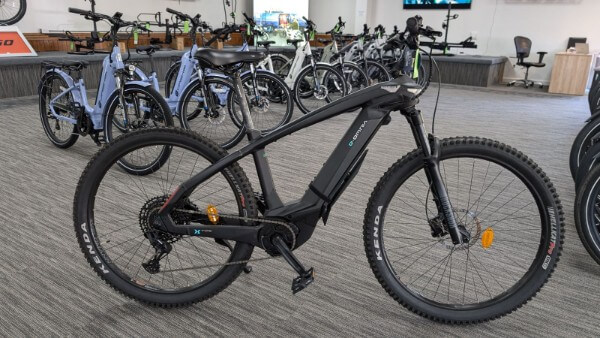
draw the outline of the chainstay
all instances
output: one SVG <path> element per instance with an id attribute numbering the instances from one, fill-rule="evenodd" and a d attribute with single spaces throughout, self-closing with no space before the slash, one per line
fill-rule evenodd
<path id="1" fill-rule="evenodd" d="M 245 260 L 239 261 L 228 262 L 220 264 L 212 264 L 200 266 L 196 266 L 166 270 L 163 270 L 158 273 L 179 272 L 207 268 L 223 266 L 229 266 L 233 265 L 246 264 L 251 262 L 264 261 L 273 259 L 280 258 L 279 256 L 275 256 L 271 257 L 265 257 Z M 275 224 L 284 226 L 289 232 L 292 236 L 292 250 L 295 246 L 296 242 L 296 235 L 291 226 L 285 222 L 281 221 L 274 220 L 262 218 L 254 218 L 238 216 L 236 215 L 225 214 L 220 216 L 220 217 L 236 219 L 245 221 L 250 222 L 258 222 Z M 182 209 L 174 209 L 174 211 L 189 213 L 189 214 L 206 215 L 205 213 L 197 211 Z"/>

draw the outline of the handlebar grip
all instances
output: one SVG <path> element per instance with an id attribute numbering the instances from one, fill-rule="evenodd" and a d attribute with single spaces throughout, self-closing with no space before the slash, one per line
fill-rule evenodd
<path id="1" fill-rule="evenodd" d="M 431 31 L 431 35 L 433 36 L 440 37 L 444 34 L 440 31 Z"/>
<path id="2" fill-rule="evenodd" d="M 178 15 L 183 14 L 179 12 L 170 8 L 166 8 L 166 11 L 171 14 Z"/>
<path id="3" fill-rule="evenodd" d="M 91 11 L 85 10 L 74 8 L 69 7 L 68 10 L 71 14 L 72 13 L 83 15 L 90 15 L 93 13 L 89 12 Z"/>
<path id="4" fill-rule="evenodd" d="M 243 12 L 243 16 L 249 21 L 250 21 L 250 19 L 245 12 Z"/>

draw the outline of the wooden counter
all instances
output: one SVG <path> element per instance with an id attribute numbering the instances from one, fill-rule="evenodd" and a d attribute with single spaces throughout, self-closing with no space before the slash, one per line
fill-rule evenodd
<path id="1" fill-rule="evenodd" d="M 549 93 L 555 93 L 575 95 L 585 95 L 585 92 L 592 61 L 592 54 L 581 54 L 561 52 L 555 55 L 552 71 L 549 89 Z"/>

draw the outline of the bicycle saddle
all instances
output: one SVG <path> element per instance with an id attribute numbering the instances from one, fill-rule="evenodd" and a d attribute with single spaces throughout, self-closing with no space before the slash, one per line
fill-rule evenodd
<path id="1" fill-rule="evenodd" d="M 288 39 L 286 40 L 288 44 L 291 44 L 295 46 L 296 47 L 299 42 L 303 42 L 305 40 L 299 39 Z"/>
<path id="2" fill-rule="evenodd" d="M 201 49 L 196 53 L 196 57 L 203 61 L 207 62 L 215 66 L 224 66 L 236 64 L 241 63 L 252 63 L 260 61 L 266 57 L 266 54 L 264 52 L 244 51 L 231 51 L 217 50 L 205 48 L 206 49 Z"/>
<path id="3" fill-rule="evenodd" d="M 146 46 L 137 46 L 136 48 L 136 52 L 139 53 L 143 53 L 152 54 L 161 49 L 161 47 L 156 45 L 150 45 Z"/>
<path id="4" fill-rule="evenodd" d="M 258 41 L 256 44 L 259 46 L 264 46 L 268 48 L 271 44 L 275 43 L 275 41 Z"/>

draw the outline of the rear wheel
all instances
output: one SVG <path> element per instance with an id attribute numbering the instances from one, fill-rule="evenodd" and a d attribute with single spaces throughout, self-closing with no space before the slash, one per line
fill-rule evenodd
<path id="1" fill-rule="evenodd" d="M 273 67 L 273 72 L 282 78 L 284 78 L 289 74 L 291 67 L 291 65 L 292 61 L 286 57 L 282 55 L 278 54 L 272 54 L 274 55 L 270 55 Z"/>
<path id="2" fill-rule="evenodd" d="M 455 138 L 441 140 L 439 167 L 465 244 L 458 246 L 454 245 L 449 237 L 447 224 L 438 211 L 428 183 L 422 152 L 418 149 L 408 154 L 391 167 L 377 185 L 369 201 L 364 220 L 364 239 L 367 256 L 374 274 L 384 288 L 395 300 L 415 313 L 434 320 L 451 323 L 473 323 L 497 318 L 518 308 L 535 295 L 551 275 L 560 253 L 564 230 L 562 207 L 552 184 L 540 168 L 523 154 L 507 146 L 494 141 L 476 138 Z"/>
<path id="3" fill-rule="evenodd" d="M 176 81 L 179 70 L 181 66 L 181 61 L 176 61 L 178 62 L 173 63 L 168 70 L 165 77 L 165 97 L 167 97 L 168 98 L 171 94 Z"/>
<path id="4" fill-rule="evenodd" d="M 127 296 L 148 304 L 164 307 L 184 306 L 213 297 L 233 282 L 241 272 L 245 264 L 227 264 L 247 260 L 251 257 L 253 246 L 232 241 L 218 241 L 204 237 L 171 234 L 156 228 L 154 220 L 158 210 L 177 186 L 192 176 L 223 158 L 227 154 L 214 143 L 192 132 L 179 129 L 155 129 L 139 131 L 125 135 L 101 150 L 90 160 L 79 181 L 75 196 L 73 213 L 76 235 L 82 251 L 95 272 L 112 287 Z M 255 218 L 257 214 L 254 196 L 248 179 L 237 163 L 225 168 L 194 190 L 170 215 L 176 224 L 189 225 L 191 221 L 209 224 L 207 210 L 210 206 L 218 216 L 217 224 L 253 225 L 239 218 Z M 144 158 L 156 148 L 171 148 L 171 155 L 166 163 L 151 175 L 134 177 L 120 170 L 118 162 L 125 157 Z M 165 256 L 155 259 L 157 250 L 165 250 Z M 153 160 L 152 154 L 146 161 Z"/>
<path id="5" fill-rule="evenodd" d="M 60 148 L 68 148 L 75 144 L 78 138 L 77 129 L 76 125 L 66 121 L 57 119 L 52 113 L 50 109 L 50 102 L 69 87 L 63 78 L 56 73 L 50 72 L 45 75 L 40 86 L 39 99 L 39 109 L 42 125 L 47 136 L 54 145 Z M 78 119 L 77 113 L 72 111 L 73 105 L 73 98 L 72 93 L 67 93 L 55 101 L 53 107 L 56 114 L 73 119 Z"/>

